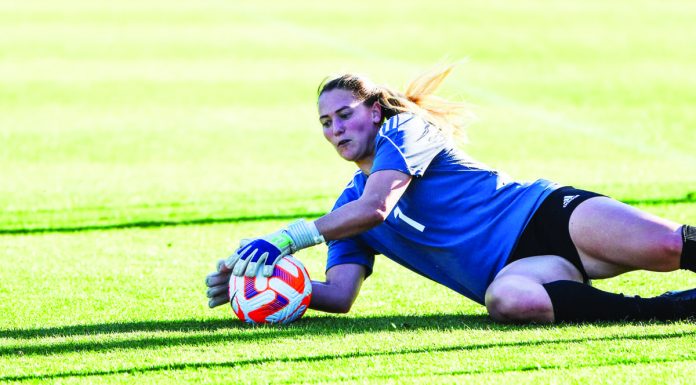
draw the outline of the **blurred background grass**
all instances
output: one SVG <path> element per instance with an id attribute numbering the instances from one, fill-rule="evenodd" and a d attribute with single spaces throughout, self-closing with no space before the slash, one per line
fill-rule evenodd
<path id="1" fill-rule="evenodd" d="M 696 218 L 696 138 L 695 7 L 688 1 L 428 1 L 278 2 L 125 0 L 117 2 L 73 0 L 0 2 L 0 315 L 0 381 L 75 383 L 266 383 L 347 382 L 364 383 L 497 383 L 501 381 L 531 383 L 595 383 L 690 384 L 694 371 L 693 323 L 671 323 L 526 326 L 493 324 L 485 315 L 484 308 L 383 258 L 377 259 L 374 275 L 366 281 L 350 315 L 336 316 L 309 311 L 300 322 L 280 328 L 249 328 L 234 320 L 230 309 L 207 309 L 202 278 L 235 247 L 238 238 L 272 232 L 294 216 L 316 215 L 329 209 L 356 167 L 339 159 L 323 140 L 315 111 L 315 88 L 325 75 L 345 71 L 361 72 L 396 88 L 443 59 L 466 61 L 444 86 L 440 95 L 469 101 L 480 119 L 469 128 L 468 153 L 520 179 L 546 178 L 608 194 L 670 219 L 693 224 Z M 696 285 L 695 275 L 682 271 L 666 274 L 637 272 L 594 283 L 602 289 L 646 296 Z M 325 245 L 299 254 L 314 280 L 323 280 Z M 190 224 L 157 228 L 126 228 L 168 224 Z"/>
<path id="2" fill-rule="evenodd" d="M 315 214 L 328 210 L 355 167 L 339 159 L 323 140 L 315 114 L 315 89 L 322 77 L 348 70 L 367 74 L 377 81 L 398 87 L 443 59 L 467 59 L 441 91 L 444 96 L 471 101 L 480 119 L 469 130 L 468 152 L 522 180 L 543 177 L 609 194 L 623 200 L 674 200 L 691 203 L 696 190 L 694 130 L 696 89 L 694 8 L 681 1 L 587 2 L 580 4 L 552 1 L 502 2 L 445 1 L 405 3 L 395 1 L 346 3 L 303 1 L 284 4 L 269 2 L 182 1 L 174 4 L 162 1 L 83 2 L 65 1 L 0 2 L 0 207 L 0 231 L 105 226 L 142 222 L 184 221 L 262 216 Z"/>

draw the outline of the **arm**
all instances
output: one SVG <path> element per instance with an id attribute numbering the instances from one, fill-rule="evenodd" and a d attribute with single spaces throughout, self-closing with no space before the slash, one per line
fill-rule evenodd
<path id="1" fill-rule="evenodd" d="M 327 312 L 336 313 L 347 313 L 350 309 L 359 292 L 361 285 L 365 278 L 366 270 L 364 266 L 357 264 L 343 264 L 334 266 L 326 272 L 326 282 L 312 281 L 312 297 L 310 305 L 311 309 Z"/>
<path id="2" fill-rule="evenodd" d="M 347 313 L 350 309 L 359 292 L 361 286 L 366 274 L 366 268 L 359 264 L 341 264 L 330 268 L 326 273 L 326 282 L 313 281 L 310 308 L 321 311 L 333 313 Z M 223 260 L 218 263 L 218 271 L 210 274 L 206 277 L 207 293 L 210 309 L 230 302 L 228 290 L 231 271 L 224 266 Z"/>
<path id="3" fill-rule="evenodd" d="M 361 233 L 378 225 L 384 221 L 410 184 L 411 176 L 395 170 L 383 170 L 373 173 L 367 180 L 364 191 L 357 200 L 350 202 L 313 222 L 301 220 L 292 223 L 286 228 L 255 239 L 243 240 L 238 250 L 225 261 L 225 265 L 236 275 L 255 276 L 260 265 L 264 276 L 271 276 L 275 264 L 284 256 L 326 241 L 340 239 Z"/>
<path id="4" fill-rule="evenodd" d="M 314 222 L 319 232 L 326 241 L 344 238 L 355 235 L 370 229 L 382 223 L 388 216 L 409 185 L 412 177 L 399 171 L 391 170 L 382 170 L 371 174 L 366 183 L 364 192 L 359 199 L 348 203 L 332 212 L 321 217 Z"/>

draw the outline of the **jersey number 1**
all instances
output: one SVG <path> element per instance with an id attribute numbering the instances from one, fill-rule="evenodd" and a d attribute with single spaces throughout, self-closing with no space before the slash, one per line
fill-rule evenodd
<path id="1" fill-rule="evenodd" d="M 404 214 L 403 213 L 397 205 L 394 210 L 394 214 L 395 218 L 400 219 L 406 223 L 420 232 L 424 232 L 425 226 L 410 218 Z"/>

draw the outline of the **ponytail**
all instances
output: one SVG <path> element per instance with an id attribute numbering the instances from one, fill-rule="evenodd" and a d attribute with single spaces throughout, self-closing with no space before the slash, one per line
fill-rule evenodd
<path id="1" fill-rule="evenodd" d="M 325 79 L 318 88 L 318 96 L 327 91 L 334 89 L 341 89 L 349 91 L 358 99 L 362 99 L 367 106 L 379 101 L 384 119 L 388 119 L 395 115 L 405 112 L 410 112 L 420 116 L 435 126 L 450 138 L 466 139 L 464 130 L 468 123 L 473 117 L 467 104 L 460 102 L 455 102 L 433 95 L 454 68 L 454 63 L 441 68 L 437 68 L 422 74 L 408 84 L 404 93 L 400 93 L 386 86 L 376 86 L 365 78 L 355 75 L 348 74 L 330 79 Z"/>
<path id="2" fill-rule="evenodd" d="M 449 65 L 442 68 L 437 68 L 424 73 L 419 76 L 409 83 L 404 94 L 407 100 L 416 105 L 414 113 L 419 114 L 426 120 L 431 122 L 447 135 L 451 137 L 466 138 L 465 129 L 467 125 L 473 118 L 473 114 L 466 103 L 451 101 L 434 95 L 435 92 L 454 69 L 454 65 Z"/>

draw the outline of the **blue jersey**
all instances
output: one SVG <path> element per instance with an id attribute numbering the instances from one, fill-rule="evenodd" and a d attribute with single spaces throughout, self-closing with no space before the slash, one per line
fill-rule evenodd
<path id="1" fill-rule="evenodd" d="M 328 242 L 327 270 L 332 266 L 349 263 L 364 265 L 371 274 L 375 255 L 381 254 L 422 275 L 446 286 L 483 305 L 485 291 L 498 272 L 503 268 L 525 226 L 544 199 L 559 186 L 546 180 L 524 183 L 511 181 L 503 175 L 473 160 L 453 145 L 439 130 L 416 115 L 405 113 L 394 116 L 384 123 L 375 139 L 375 155 L 371 173 L 383 170 L 396 170 L 413 176 L 412 181 L 384 223 L 353 237 Z M 358 171 L 337 200 L 333 210 L 360 197 L 363 192 L 368 176 Z"/>

